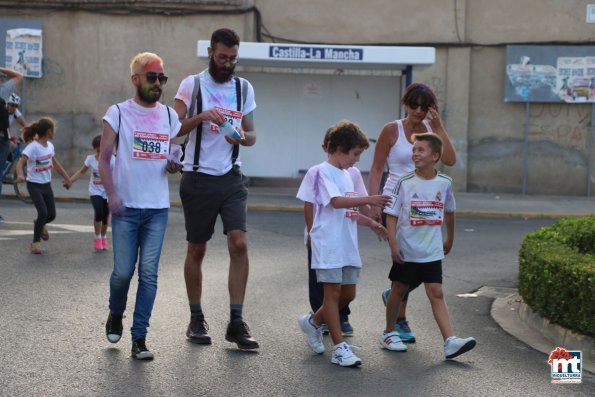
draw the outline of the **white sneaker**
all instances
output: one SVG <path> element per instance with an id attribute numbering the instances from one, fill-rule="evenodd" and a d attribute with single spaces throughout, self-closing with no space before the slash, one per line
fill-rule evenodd
<path id="1" fill-rule="evenodd" d="M 322 332 L 321 327 L 316 328 L 310 321 L 312 316 L 311 314 L 307 314 L 299 317 L 298 322 L 302 330 L 307 336 L 307 342 L 310 347 L 315 353 L 320 354 L 325 353 L 325 348 L 323 342 L 323 336 Z"/>
<path id="2" fill-rule="evenodd" d="M 355 367 L 361 365 L 362 361 L 353 353 L 350 346 L 347 343 L 343 342 L 334 347 L 332 356 L 331 363 L 336 364 L 340 366 L 347 367 Z"/>
<path id="3" fill-rule="evenodd" d="M 383 348 L 393 351 L 403 352 L 407 351 L 407 346 L 401 341 L 400 336 L 398 332 L 394 331 L 387 333 L 383 331 L 380 336 L 380 343 Z"/>
<path id="4" fill-rule="evenodd" d="M 455 336 L 450 336 L 444 343 L 444 351 L 446 359 L 451 359 L 456 357 L 474 348 L 476 344 L 476 340 L 471 337 L 463 339 Z"/>

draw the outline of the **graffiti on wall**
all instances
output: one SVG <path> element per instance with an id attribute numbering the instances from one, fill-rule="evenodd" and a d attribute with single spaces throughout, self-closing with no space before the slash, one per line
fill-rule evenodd
<path id="1" fill-rule="evenodd" d="M 546 103 L 539 103 L 537 104 L 532 104 L 529 110 L 529 134 L 532 140 L 547 140 L 559 144 L 561 147 L 577 149 L 583 152 L 588 145 L 589 128 L 591 115 L 591 110 L 589 106 L 569 106 L 564 104 Z"/>

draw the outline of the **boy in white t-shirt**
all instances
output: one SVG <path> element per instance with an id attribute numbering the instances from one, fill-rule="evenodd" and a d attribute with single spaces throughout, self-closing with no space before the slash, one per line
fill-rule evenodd
<path id="1" fill-rule="evenodd" d="M 359 213 L 358 207 L 368 205 L 383 207 L 390 202 L 390 196 L 357 196 L 352 178 L 348 170 L 358 161 L 361 154 L 369 145 L 367 137 L 356 124 L 344 120 L 331 128 L 327 145 L 328 160 L 314 167 L 316 175 L 302 183 L 296 197 L 308 202 L 312 200 L 315 208 L 313 223 L 310 232 L 312 254 L 312 268 L 316 270 L 318 282 L 324 283 L 324 297 L 322 306 L 315 313 L 301 316 L 298 321 L 301 328 L 307 335 L 307 343 L 315 353 L 322 354 L 324 350 L 321 325 L 326 323 L 334 345 L 331 362 L 343 366 L 360 366 L 362 361 L 351 351 L 350 346 L 343 341 L 340 324 L 339 309 L 345 306 L 354 299 L 362 263 L 359 255 L 357 237 L 357 224 L 368 226 L 380 237 L 386 237 L 386 230 L 382 225 Z"/>
<path id="2" fill-rule="evenodd" d="M 93 242 L 93 248 L 95 252 L 108 250 L 107 234 L 109 215 L 109 207 L 107 199 L 107 194 L 103 185 L 99 171 L 99 159 L 101 139 L 101 134 L 94 136 L 92 142 L 93 154 L 87 156 L 82 167 L 71 177 L 71 182 L 74 183 L 84 175 L 89 170 L 91 170 L 89 185 L 89 193 L 91 202 L 94 209 L 94 226 L 95 236 Z M 112 170 L 116 159 L 113 155 L 110 162 L 110 167 Z"/>
<path id="3" fill-rule="evenodd" d="M 393 351 L 406 351 L 407 349 L 394 329 L 397 314 L 401 303 L 410 286 L 420 281 L 424 283 L 434 316 L 444 340 L 444 351 L 446 359 L 450 359 L 472 349 L 476 344 L 475 338 L 459 338 L 454 335 L 442 289 L 442 258 L 451 251 L 454 238 L 455 212 L 455 204 L 451 178 L 439 172 L 434 168 L 442 153 L 442 142 L 439 136 L 432 133 L 413 134 L 412 158 L 416 170 L 401 177 L 391 194 L 394 198 L 391 205 L 385 209 L 393 265 L 389 275 L 393 287 L 386 303 L 386 327 L 380 336 L 380 346 Z M 443 242 L 442 229 L 443 220 L 446 225 L 446 237 Z"/>

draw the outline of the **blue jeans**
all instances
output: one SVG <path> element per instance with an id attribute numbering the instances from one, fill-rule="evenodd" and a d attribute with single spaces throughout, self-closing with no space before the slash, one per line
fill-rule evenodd
<path id="1" fill-rule="evenodd" d="M 168 209 L 146 209 L 124 208 L 120 215 L 112 214 L 112 240 L 114 255 L 114 266 L 110 280 L 110 290 L 109 307 L 111 314 L 122 315 L 126 308 L 127 298 L 130 282 L 134 274 L 137 258 L 139 278 L 135 308 L 131 330 L 132 340 L 145 339 L 157 291 L 158 266 L 168 218 Z"/>

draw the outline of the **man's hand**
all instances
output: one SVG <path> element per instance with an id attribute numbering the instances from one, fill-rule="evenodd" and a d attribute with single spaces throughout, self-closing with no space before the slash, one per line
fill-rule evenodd
<path id="1" fill-rule="evenodd" d="M 113 193 L 108 195 L 108 203 L 110 210 L 112 214 L 120 215 L 123 211 L 123 206 L 122 202 L 120 198 L 116 193 Z"/>
<path id="2" fill-rule="evenodd" d="M 168 159 L 166 167 L 167 172 L 172 174 L 180 172 L 182 170 L 183 166 L 182 164 Z"/>
<path id="3" fill-rule="evenodd" d="M 213 108 L 199 114 L 198 116 L 204 121 L 207 120 L 212 122 L 217 125 L 221 125 L 222 124 L 226 121 L 224 117 L 217 109 Z"/>

